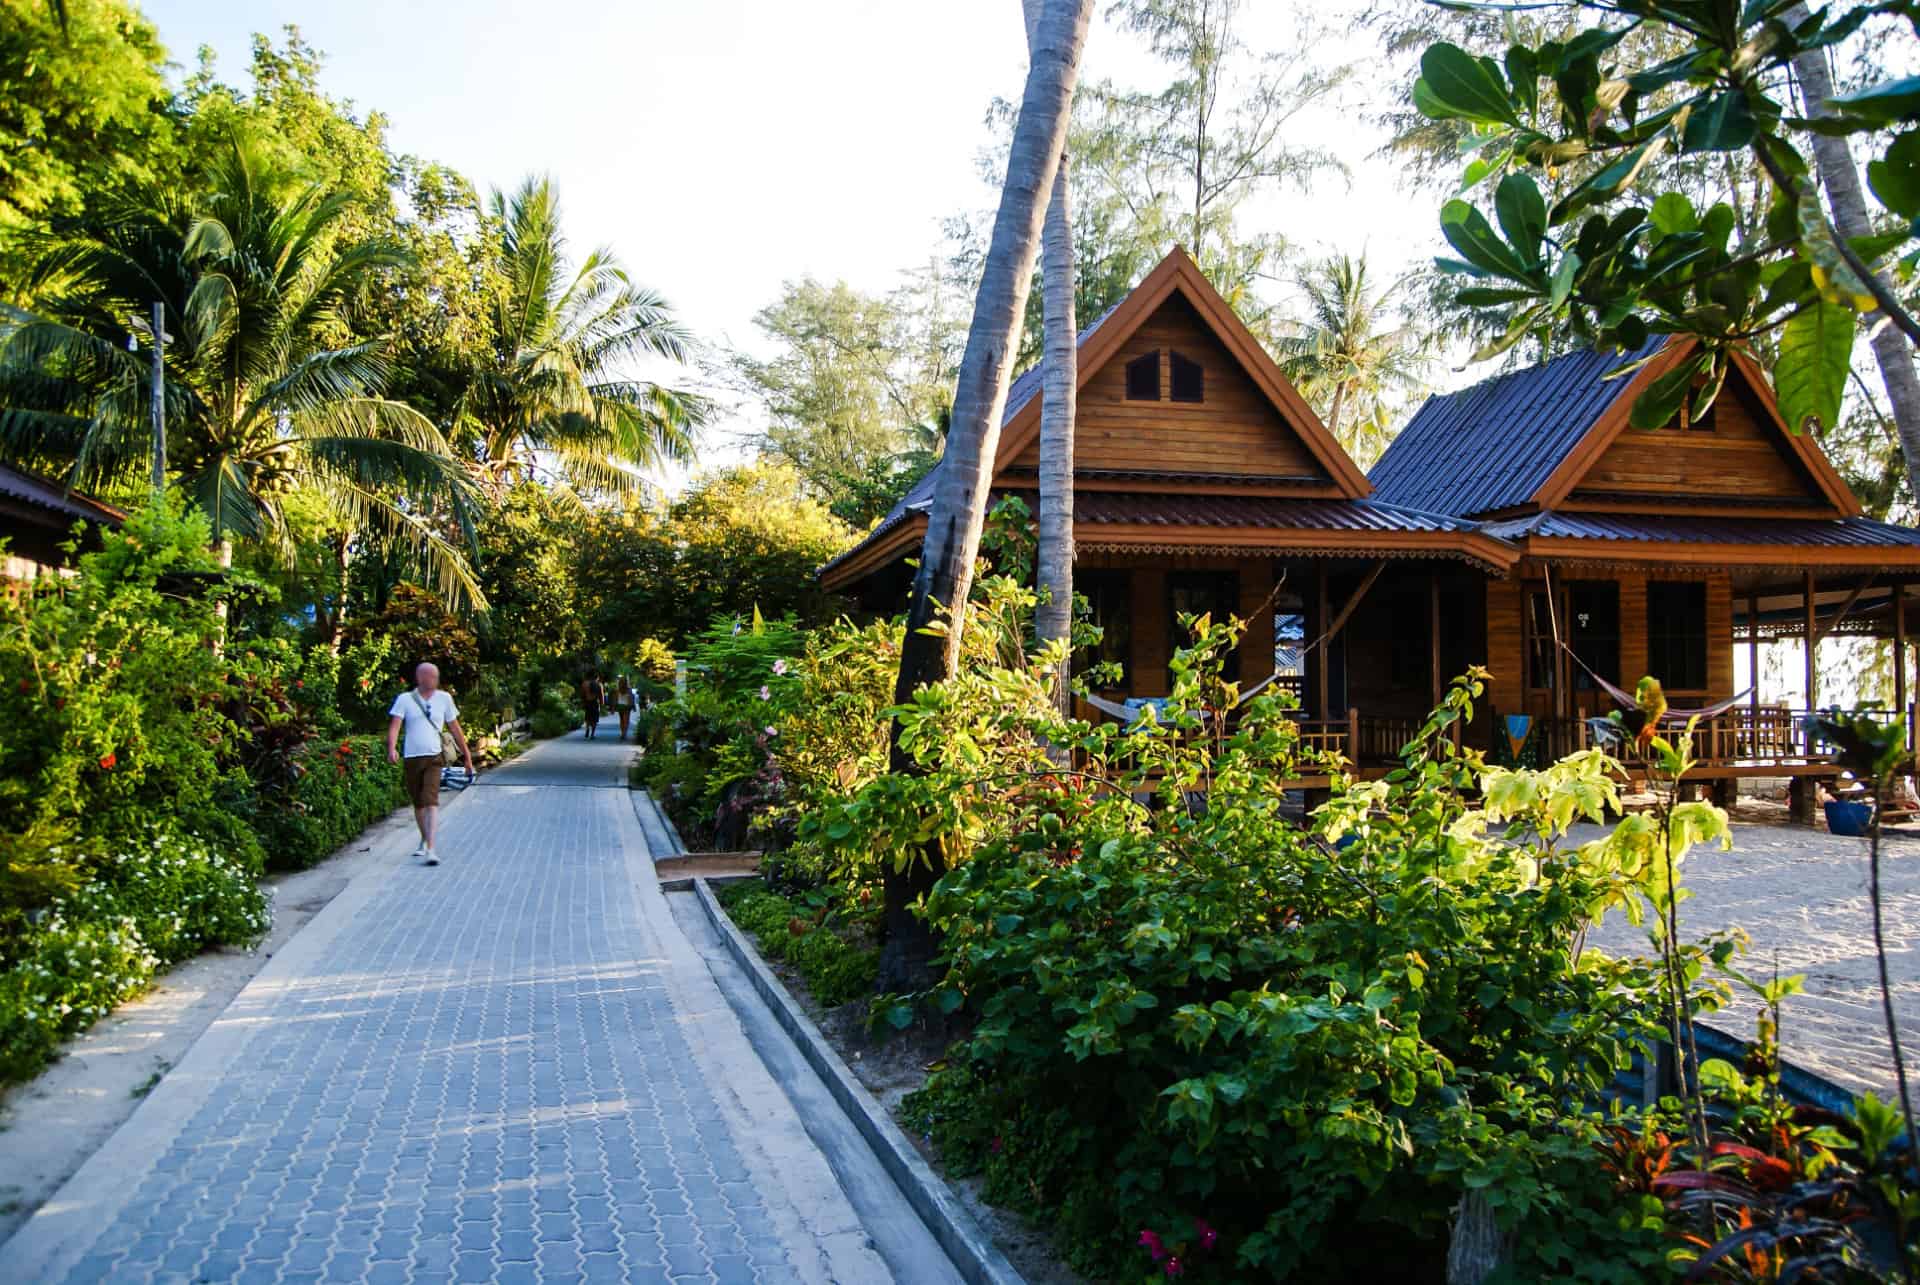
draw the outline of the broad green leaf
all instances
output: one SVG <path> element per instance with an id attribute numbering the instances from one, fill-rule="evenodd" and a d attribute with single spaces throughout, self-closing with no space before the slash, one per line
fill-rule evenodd
<path id="1" fill-rule="evenodd" d="M 1496 215 L 1508 242 L 1529 263 L 1537 262 L 1540 256 L 1540 247 L 1546 231 L 1546 208 L 1544 200 L 1532 178 L 1523 173 L 1515 172 L 1503 179 L 1496 190 Z"/>
<path id="2" fill-rule="evenodd" d="M 1827 107 L 1873 124 L 1887 124 L 1896 120 L 1920 118 L 1920 75 L 1891 81 L 1851 94 L 1828 100 Z"/>
<path id="3" fill-rule="evenodd" d="M 1744 92 L 1736 89 L 1729 89 L 1696 108 L 1689 117 L 1683 134 L 1683 150 L 1690 152 L 1740 150 L 1751 144 L 1757 128 L 1751 107 Z"/>
<path id="4" fill-rule="evenodd" d="M 1549 308 L 1558 308 L 1570 295 L 1577 275 L 1582 265 L 1580 257 L 1576 251 L 1569 250 L 1564 254 L 1551 279 L 1549 302 Z"/>
<path id="5" fill-rule="evenodd" d="M 1632 427 L 1643 429 L 1658 429 L 1672 422 L 1686 396 L 1692 380 L 1705 362 L 1705 354 L 1697 353 L 1653 380 L 1635 401 L 1630 411 L 1629 421 Z"/>
<path id="6" fill-rule="evenodd" d="M 1855 314 L 1845 306 L 1817 298 L 1811 305 L 1791 318 L 1783 329 L 1774 375 L 1780 412 L 1791 430 L 1798 433 L 1836 425 L 1848 376 L 1855 333 Z"/>
<path id="7" fill-rule="evenodd" d="M 1416 103 L 1424 113 L 1439 119 L 1456 118 L 1517 126 L 1520 122 L 1499 69 L 1490 59 L 1476 58 L 1456 46 L 1445 42 L 1431 46 L 1421 58 L 1421 81 L 1425 86 L 1424 94 L 1416 88 Z"/>
<path id="8" fill-rule="evenodd" d="M 1883 205 L 1909 219 L 1920 217 L 1920 130 L 1910 130 L 1897 136 L 1882 159 L 1869 162 L 1866 168 L 1868 184 Z"/>
<path id="9" fill-rule="evenodd" d="M 1528 278 L 1531 265 L 1519 257 L 1498 235 L 1477 208 L 1465 201 L 1454 200 L 1446 203 L 1441 212 L 1442 231 L 1449 243 L 1470 263 L 1484 271 L 1524 281 Z"/>
<path id="10" fill-rule="evenodd" d="M 1683 193 L 1674 191 L 1665 193 L 1655 200 L 1650 210 L 1649 221 L 1664 237 L 1696 231 L 1700 225 L 1692 201 Z"/>

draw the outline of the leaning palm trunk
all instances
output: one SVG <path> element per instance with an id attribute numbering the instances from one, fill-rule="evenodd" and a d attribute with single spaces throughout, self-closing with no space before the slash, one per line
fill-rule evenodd
<path id="1" fill-rule="evenodd" d="M 1077 394 L 1077 327 L 1074 307 L 1075 271 L 1070 189 L 1070 156 L 1062 150 L 1042 231 L 1043 343 L 1043 387 L 1039 444 L 1038 495 L 1037 587 L 1042 595 L 1035 616 L 1035 640 L 1042 645 L 1070 639 L 1073 593 L 1074 432 Z M 1055 699 L 1064 712 L 1068 708 L 1070 662 L 1063 660 L 1055 674 Z M 1040 0 L 1022 0 L 1030 43 L 1035 35 L 1042 7 Z"/>
<path id="2" fill-rule="evenodd" d="M 1920 497 L 1920 373 L 1916 372 L 1913 347 L 1906 337 L 1877 312 L 1869 317 L 1871 347 L 1879 366 L 1905 462 L 1911 494 Z M 1827 193 L 1834 225 L 1840 236 L 1850 239 L 1871 235 L 1873 229 L 1852 155 L 1846 138 L 1813 133 L 1812 144 L 1821 182 Z M 1794 69 L 1801 82 L 1807 116 L 1816 119 L 1833 115 L 1825 101 L 1833 96 L 1832 76 L 1825 48 L 1810 49 L 1793 58 Z M 1783 19 L 1792 26 L 1808 20 L 1805 4 L 1796 4 L 1783 11 Z"/>
<path id="3" fill-rule="evenodd" d="M 1031 58 L 1001 196 L 958 377 L 950 430 L 909 607 L 895 701 L 905 705 L 919 688 L 951 677 L 957 670 L 964 610 L 971 586 L 1010 374 L 1046 208 L 1066 136 L 1071 100 L 1094 0 L 1047 0 L 1031 45 Z M 916 989 L 931 963 L 933 944 L 930 933 L 911 907 L 944 871 L 937 845 L 920 852 L 901 855 L 901 868 L 886 870 L 884 894 L 886 942 L 880 969 L 882 987 L 897 990 Z M 897 722 L 891 732 L 890 766 L 896 772 L 913 772 L 914 764 L 901 747 Z M 952 612 L 952 627 L 939 633 L 927 630 L 942 609 Z"/>

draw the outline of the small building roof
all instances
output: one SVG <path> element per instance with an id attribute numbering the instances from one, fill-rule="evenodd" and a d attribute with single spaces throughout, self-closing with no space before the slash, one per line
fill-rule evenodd
<path id="1" fill-rule="evenodd" d="M 1626 380 L 1611 376 L 1658 350 L 1663 337 L 1633 351 L 1604 354 L 1589 349 L 1568 353 L 1539 366 L 1498 375 L 1456 392 L 1430 396 L 1369 472 L 1375 499 L 1459 517 L 1493 513 L 1528 503 L 1626 387 Z"/>
<path id="2" fill-rule="evenodd" d="M 0 463 L 0 499 L 12 502 L 8 506 L 17 516 L 29 517 L 19 512 L 20 505 L 31 511 L 34 518 L 41 517 L 38 525 L 57 525 L 63 529 L 76 520 L 83 520 L 93 524 L 117 527 L 125 520 L 125 513 L 83 493 L 66 487 L 56 481 Z"/>

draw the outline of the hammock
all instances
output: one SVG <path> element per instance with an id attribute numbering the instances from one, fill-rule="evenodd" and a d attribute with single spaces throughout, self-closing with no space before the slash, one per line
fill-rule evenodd
<path id="1" fill-rule="evenodd" d="M 1560 637 L 1549 569 L 1543 569 L 1550 626 L 1554 644 L 1563 652 L 1623 709 L 1637 709 L 1639 704 L 1636 698 L 1597 673 Z M 1751 687 L 1725 700 L 1703 707 L 1685 709 L 1669 707 L 1662 716 L 1662 721 L 1680 725 L 1693 718 L 1709 719 L 1725 713 L 1748 699 L 1756 688 Z"/>
<path id="2" fill-rule="evenodd" d="M 1130 705 L 1114 702 L 1090 694 L 1083 697 L 1092 707 L 1130 726 L 1149 705 L 1144 702 L 1138 705 Z M 1235 709 L 1248 703 L 1279 676 L 1276 672 L 1259 681 L 1242 694 L 1235 703 Z"/>

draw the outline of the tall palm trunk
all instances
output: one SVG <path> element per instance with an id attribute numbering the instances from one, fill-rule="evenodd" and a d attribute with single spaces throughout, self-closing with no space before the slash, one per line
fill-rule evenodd
<path id="1" fill-rule="evenodd" d="M 1073 593 L 1074 432 L 1077 395 L 1077 328 L 1074 305 L 1075 269 L 1070 190 L 1070 155 L 1062 149 L 1042 232 L 1043 344 L 1043 396 L 1039 439 L 1037 581 L 1042 598 L 1035 615 L 1036 642 L 1043 644 L 1070 639 Z M 1055 675 L 1055 699 L 1063 711 L 1068 709 L 1070 662 L 1063 660 Z M 1022 0 L 1031 47 L 1040 17 L 1042 0 Z"/>
<path id="2" fill-rule="evenodd" d="M 1920 373 L 1916 373 L 1913 346 L 1901 331 L 1875 312 L 1867 319 L 1872 332 L 1870 341 L 1892 411 L 1905 462 L 1911 497 L 1920 503 Z M 1873 229 L 1847 138 L 1812 134 L 1816 162 L 1837 233 L 1848 239 L 1870 235 Z M 1826 49 L 1812 49 L 1793 57 L 1793 67 L 1801 82 L 1807 116 L 1816 119 L 1833 115 L 1824 103 L 1834 94 Z M 1809 16 L 1805 4 L 1794 4 L 1784 11 L 1783 18 L 1790 26 L 1804 22 Z"/>
<path id="3" fill-rule="evenodd" d="M 1066 137 L 1070 105 L 1094 0 L 1047 0 L 1030 45 L 1030 64 L 1009 156 L 1007 172 L 958 375 L 951 425 L 910 603 L 895 700 L 904 705 L 920 687 L 950 678 L 957 670 L 964 610 L 970 591 L 1010 375 L 1047 203 Z M 884 920 L 887 939 L 880 966 L 880 985 L 889 990 L 917 989 L 929 968 L 935 943 L 912 907 L 945 869 L 937 844 L 904 856 L 904 868 L 885 871 Z M 898 722 L 891 731 L 890 768 L 897 772 L 911 772 L 915 765 L 901 747 Z M 939 633 L 926 632 L 940 608 L 951 610 L 953 627 Z"/>

